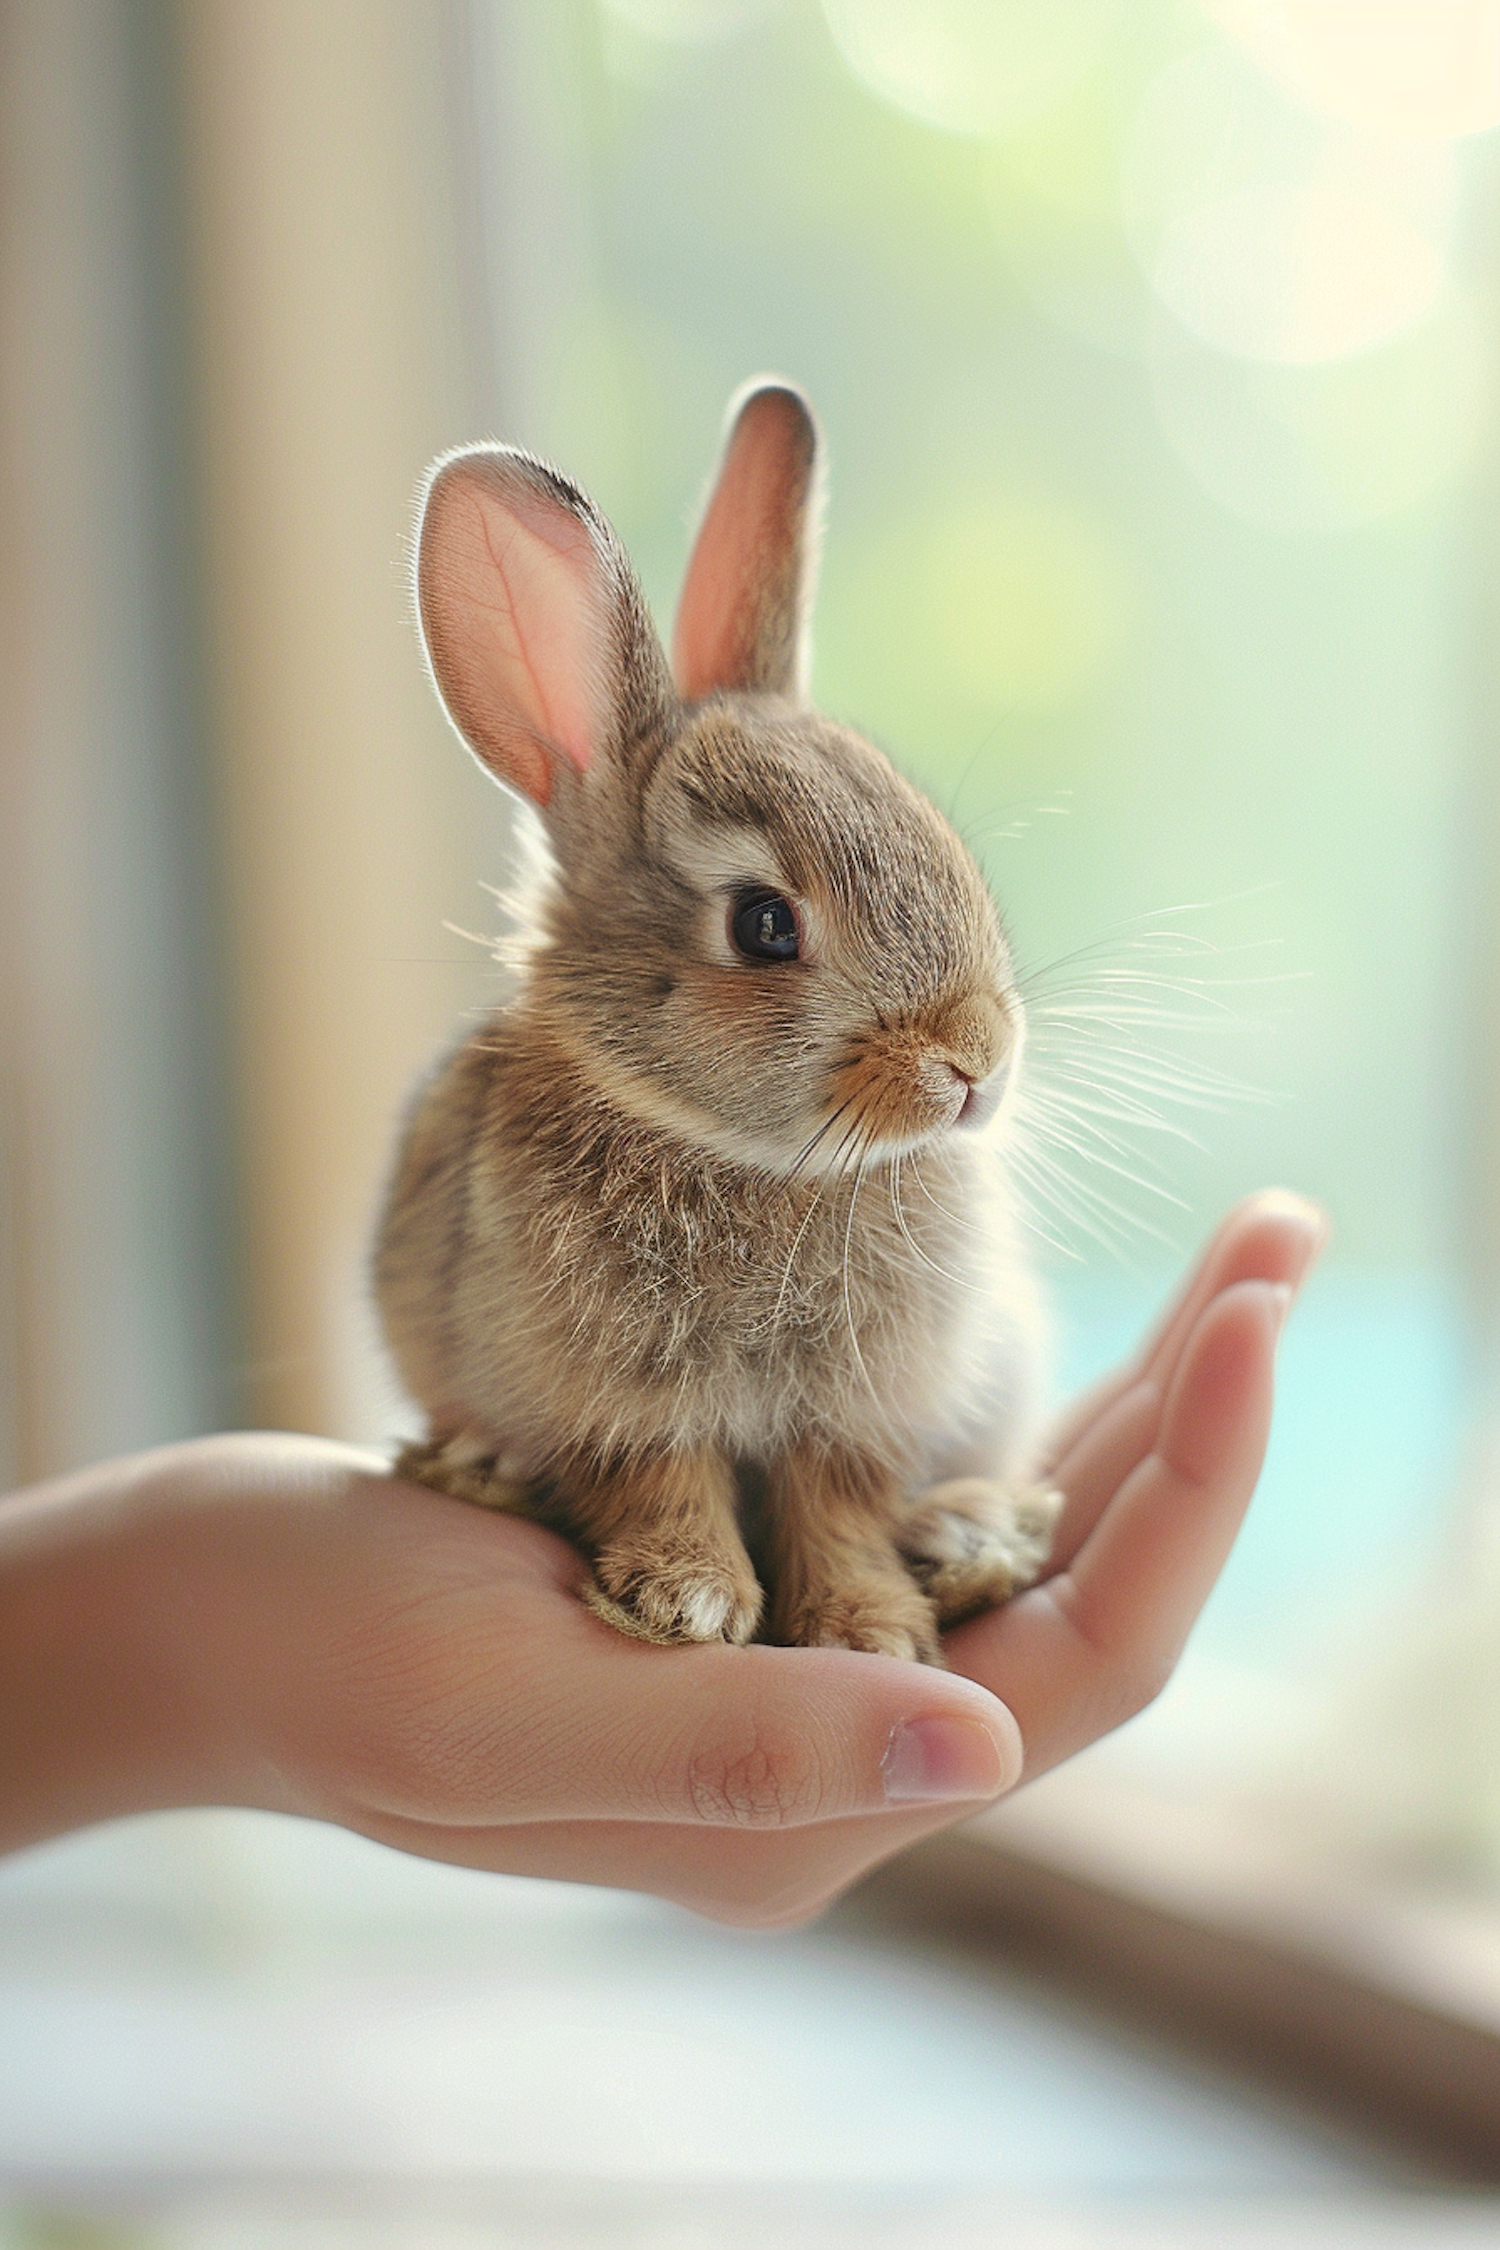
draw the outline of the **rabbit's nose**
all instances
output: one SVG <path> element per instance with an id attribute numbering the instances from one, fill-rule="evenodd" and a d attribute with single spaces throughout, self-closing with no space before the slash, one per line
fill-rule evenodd
<path id="1" fill-rule="evenodd" d="M 921 1025 L 944 1064 L 969 1086 L 982 1089 L 1005 1062 L 1015 1046 L 1015 1027 L 1009 1010 L 987 992 L 977 992 L 947 1002 L 927 1013 Z"/>
<path id="2" fill-rule="evenodd" d="M 1008 1056 L 987 1078 L 978 1082 L 964 1078 L 966 1090 L 962 1105 L 954 1121 L 955 1125 L 968 1129 L 977 1129 L 988 1123 L 996 1113 L 1004 1096 L 1010 1072 L 1010 1064 Z"/>

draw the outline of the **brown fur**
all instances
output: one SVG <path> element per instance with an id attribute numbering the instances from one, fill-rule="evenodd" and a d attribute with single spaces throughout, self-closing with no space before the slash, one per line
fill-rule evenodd
<path id="1" fill-rule="evenodd" d="M 418 580 L 429 655 L 450 712 L 487 763 L 545 807 L 552 861 L 527 929 L 526 964 L 516 996 L 441 1066 L 414 1106 L 376 1256 L 378 1301 L 401 1374 L 430 1417 L 430 1440 L 403 1456 L 407 1471 L 464 1496 L 533 1513 L 573 1535 L 593 1564 L 587 1599 L 622 1629 L 660 1640 L 769 1637 L 939 1660 L 937 1627 L 1016 1590 L 1043 1566 L 1055 1501 L 1015 1485 L 1030 1433 L 1040 1320 L 1015 1233 L 1004 1169 L 1005 1111 L 983 1132 L 954 1123 L 969 1087 L 1004 1090 L 1021 1048 L 1021 1012 L 998 919 L 973 861 L 933 807 L 858 736 L 739 678 L 795 680 L 790 648 L 806 603 L 812 424 L 794 393 L 776 388 L 777 412 L 743 408 L 692 570 L 737 573 L 756 599 L 690 577 L 677 639 L 680 672 L 731 660 L 737 677 L 691 705 L 672 702 L 628 564 L 589 502 L 525 457 L 489 452 L 440 464 L 424 521 Z M 796 900 L 805 945 L 794 963 L 745 961 L 726 932 L 733 897 L 758 884 Z M 548 680 L 549 651 L 583 646 L 592 667 L 587 722 L 561 740 L 581 706 L 570 682 Z M 445 526 L 488 510 L 482 535 L 450 563 Z M 503 631 L 500 656 L 484 637 L 493 602 Z M 485 555 L 503 564 L 505 586 L 491 595 Z M 565 521 L 537 517 L 539 491 Z"/>

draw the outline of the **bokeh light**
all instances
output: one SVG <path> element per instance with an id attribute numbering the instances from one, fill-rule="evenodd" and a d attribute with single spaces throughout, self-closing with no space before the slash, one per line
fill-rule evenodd
<path id="1" fill-rule="evenodd" d="M 1006 131 L 1040 112 L 1078 80 L 1098 52 L 1121 8 L 1118 0 L 989 0 L 867 0 L 823 0 L 824 12 L 835 41 L 855 74 L 878 96 L 928 123 L 954 133 L 982 136 Z"/>
<path id="2" fill-rule="evenodd" d="M 1443 141 L 1383 140 L 1296 114 L 1245 58 L 1217 43 L 1181 57 L 1157 75 L 1142 101 L 1125 159 L 1123 190 L 1126 219 L 1138 256 L 1156 294 L 1190 331 L 1220 351 L 1276 362 L 1311 364 L 1370 349 L 1433 311 L 1444 289 L 1453 184 L 1452 152 Z"/>
<path id="3" fill-rule="evenodd" d="M 1030 299 L 1058 325 L 1106 351 L 1134 355 L 1145 347 L 1149 296 L 1123 227 L 1120 191 L 1122 151 L 1131 116 L 1118 69 L 1107 73 L 1095 68 L 1041 115 L 986 147 L 983 169 L 986 199 L 997 242 L 1009 268 Z"/>
<path id="4" fill-rule="evenodd" d="M 607 15 L 631 32 L 650 39 L 694 45 L 710 43 L 739 34 L 770 12 L 778 0 L 602 0 Z"/>
<path id="5" fill-rule="evenodd" d="M 1409 507 L 1439 489 L 1472 456 L 1481 427 L 1484 397 L 1482 333 L 1469 298 L 1450 293 L 1439 316 L 1407 330 L 1384 348 L 1317 365 L 1267 364 L 1207 349 L 1174 321 L 1158 319 L 1153 340 L 1151 376 L 1163 434 L 1206 492 L 1240 518 L 1288 531 L 1343 532 Z"/>
<path id="6" fill-rule="evenodd" d="M 1263 188 L 1246 190 L 1186 214 L 1166 231 L 1152 278 L 1157 292 L 1188 328 L 1222 350 L 1247 357 L 1307 365 L 1365 350 L 1430 312 L 1444 285 L 1444 258 L 1439 246 L 1374 201 L 1328 189 Z"/>
<path id="7" fill-rule="evenodd" d="M 1052 497 L 964 493 L 941 495 L 924 512 L 865 538 L 855 568 L 830 586 L 822 610 L 820 670 L 837 700 L 847 677 L 851 715 L 856 710 L 941 792 L 954 785 L 995 722 L 1013 715 L 1052 718 L 1076 710 L 1092 694 L 1126 640 L 1131 616 L 1130 573 L 1116 531 L 1098 518 Z"/>
<path id="8" fill-rule="evenodd" d="M 1355 126 L 1379 132 L 1438 137 L 1462 136 L 1500 124 L 1500 7 L 1495 0 L 1204 0 L 1205 13 L 1301 104 Z"/>

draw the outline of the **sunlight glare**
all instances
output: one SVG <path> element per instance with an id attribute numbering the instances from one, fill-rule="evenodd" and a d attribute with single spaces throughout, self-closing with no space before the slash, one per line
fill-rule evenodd
<path id="1" fill-rule="evenodd" d="M 953 133 L 978 137 L 1002 133 L 1039 113 L 1077 81 L 1097 53 L 1121 7 L 1116 0 L 932 0 L 822 0 L 829 29 L 850 69 L 877 96 L 928 124 Z"/>
<path id="2" fill-rule="evenodd" d="M 1174 321 L 1158 318 L 1151 369 L 1159 420 L 1168 441 L 1202 488 L 1230 512 L 1252 522 L 1303 532 L 1343 531 L 1396 514 L 1444 486 L 1473 454 L 1482 422 L 1484 353 L 1480 325 L 1469 298 L 1450 290 L 1437 314 L 1377 350 L 1316 365 L 1267 364 L 1210 350 Z"/>
<path id="3" fill-rule="evenodd" d="M 1221 352 L 1275 363 L 1312 365 L 1369 350 L 1432 313 L 1448 284 L 1447 241 L 1454 194 L 1454 163 L 1448 142 L 1372 135 L 1296 113 L 1234 50 L 1214 45 L 1187 54 L 1160 71 L 1146 92 L 1131 137 L 1124 170 L 1126 221 L 1140 263 L 1160 301 L 1194 334 Z"/>
<path id="4" fill-rule="evenodd" d="M 1458 137 L 1500 124 L 1500 0 L 1295 0 L 1201 0 L 1206 14 L 1296 100 L 1327 116 L 1367 130 L 1436 137 Z"/>

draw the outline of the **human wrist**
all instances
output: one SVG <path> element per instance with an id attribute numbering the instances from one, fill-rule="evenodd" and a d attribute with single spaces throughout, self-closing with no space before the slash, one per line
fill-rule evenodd
<path id="1" fill-rule="evenodd" d="M 182 1447 L 139 1456 L 24 1489 L 0 1500 L 0 1849 L 14 1849 L 81 1826 L 146 1810 L 244 1798 L 234 1768 L 244 1752 L 221 1722 L 218 1697 L 211 1692 L 212 1639 L 195 1628 L 204 1546 L 193 1493 L 193 1457 L 208 1448 Z"/>

